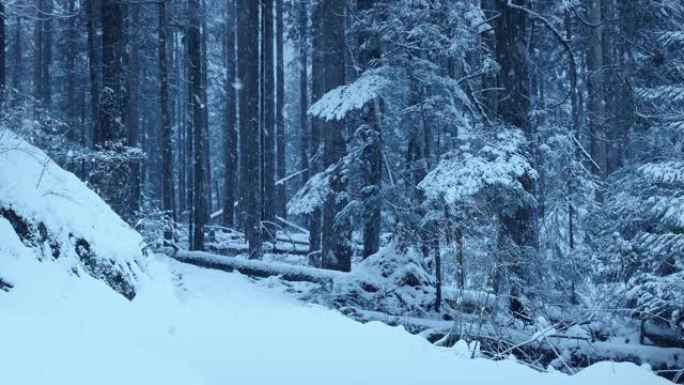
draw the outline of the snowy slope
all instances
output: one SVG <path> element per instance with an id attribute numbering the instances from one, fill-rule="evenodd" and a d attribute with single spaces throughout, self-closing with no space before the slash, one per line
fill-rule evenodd
<path id="1" fill-rule="evenodd" d="M 254 283 L 242 276 L 198 268 L 159 258 L 149 264 L 149 277 L 142 282 L 136 298 L 129 302 L 99 281 L 87 276 L 76 279 L 53 262 L 41 263 L 23 254 L 28 251 L 16 237 L 4 236 L 2 240 L 3 269 L 17 279 L 17 287 L 8 293 L 0 291 L 0 382 L 10 384 L 275 384 L 393 384 L 397 385 L 450 384 L 628 384 L 641 385 L 669 383 L 644 369 L 630 364 L 603 363 L 591 367 L 572 377 L 559 373 L 540 373 L 512 361 L 471 360 L 463 344 L 453 349 L 437 348 L 422 338 L 379 323 L 359 324 L 333 311 L 318 307 L 301 305 L 276 289 Z M 0 234 L 7 234 L 8 223 L 0 218 Z"/>
<path id="2" fill-rule="evenodd" d="M 74 175 L 60 168 L 42 151 L 31 145 L 9 130 L 0 128 L 0 217 L 5 217 L 12 223 L 15 233 L 20 236 L 24 244 L 30 245 L 36 258 L 57 260 L 66 269 L 78 275 L 89 274 L 105 281 L 117 291 L 129 298 L 134 296 L 137 277 L 141 275 L 144 262 L 142 251 L 142 238 L 112 211 L 105 202 Z"/>

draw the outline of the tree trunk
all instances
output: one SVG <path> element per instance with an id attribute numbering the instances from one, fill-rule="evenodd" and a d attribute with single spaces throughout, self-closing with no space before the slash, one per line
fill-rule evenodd
<path id="1" fill-rule="evenodd" d="M 160 111 L 161 133 L 161 141 L 160 145 L 162 158 L 162 209 L 171 221 L 175 221 L 173 177 L 172 129 L 171 125 L 170 96 L 168 78 L 168 60 L 167 55 L 168 33 L 166 10 L 166 2 L 163 1 L 158 3 L 158 20 L 159 24 L 158 28 L 159 46 L 158 51 L 160 94 Z M 164 238 L 168 240 L 172 239 L 173 233 L 170 224 L 164 233 Z"/>
<path id="2" fill-rule="evenodd" d="M 102 11 L 103 26 L 102 31 L 102 65 L 103 87 L 101 91 L 99 105 L 99 134 L 96 139 L 96 144 L 106 147 L 115 141 L 123 140 L 125 136 L 123 98 L 126 93 L 124 82 L 123 59 L 125 50 L 123 44 L 124 40 L 123 29 L 123 14 L 120 3 L 116 0 L 103 0 Z"/>
<path id="3" fill-rule="evenodd" d="M 125 9 L 123 13 L 128 15 L 127 19 L 128 23 L 125 27 L 126 34 L 125 37 L 124 47 L 130 47 L 130 49 L 123 48 L 125 57 L 124 68 L 126 87 L 125 101 L 127 101 L 123 107 L 126 115 L 126 123 L 127 145 L 131 147 L 140 147 L 140 126 L 139 122 L 140 116 L 139 104 L 141 85 L 141 71 L 139 50 L 135 40 L 136 27 L 139 25 L 140 15 L 140 9 L 136 7 L 132 9 Z M 139 211 L 141 206 L 142 192 L 141 161 L 131 164 L 129 185 L 130 183 L 130 196 L 128 200 L 129 212 L 133 213 Z M 153 152 L 148 152 L 156 161 L 158 158 L 157 151 Z"/>
<path id="4" fill-rule="evenodd" d="M 23 98 L 24 93 L 21 81 L 22 76 L 21 76 L 23 67 L 22 64 L 23 60 L 22 39 L 22 25 L 21 18 L 18 14 L 15 19 L 14 47 L 13 58 L 14 69 L 13 70 L 12 90 L 11 105 L 13 108 L 19 106 Z"/>
<path id="5" fill-rule="evenodd" d="M 240 155 L 240 215 L 245 234 L 249 244 L 250 258 L 260 258 L 262 253 L 260 224 L 261 220 L 261 198 L 260 157 L 259 144 L 260 140 L 259 123 L 259 79 L 257 70 L 259 57 L 259 2 L 252 0 L 239 0 L 237 9 L 238 29 L 237 60 L 238 74 L 240 78 L 239 97 Z"/>
<path id="6" fill-rule="evenodd" d="M 440 242 L 438 234 L 439 228 L 436 226 L 433 227 L 434 232 L 433 243 L 432 241 L 433 246 L 435 269 L 435 287 L 436 291 L 434 308 L 436 312 L 440 312 L 441 305 L 442 299 L 442 269 Z"/>
<path id="7" fill-rule="evenodd" d="M 263 47 L 262 57 L 263 61 L 262 65 L 263 71 L 262 75 L 263 87 L 263 102 L 262 111 L 264 119 L 262 132 L 263 136 L 263 141 L 262 145 L 264 162 L 263 167 L 263 187 L 264 191 L 263 204 L 263 220 L 271 222 L 275 222 L 275 209 L 276 205 L 275 186 L 275 178 L 276 158 L 275 147 L 276 143 L 274 98 L 275 94 L 274 61 L 273 39 L 274 35 L 273 0 L 261 0 L 263 29 L 262 31 Z"/>
<path id="8" fill-rule="evenodd" d="M 482 103 L 485 113 L 488 117 L 495 116 L 497 113 L 496 109 L 497 101 L 497 94 L 495 90 L 497 87 L 497 82 L 496 75 L 491 71 L 487 71 L 482 76 Z M 495 55 L 496 47 L 496 43 L 495 30 L 490 30 L 481 34 L 481 48 L 483 56 Z M 483 10 L 490 11 L 485 13 L 485 17 L 488 18 L 495 16 L 495 0 L 480 0 L 480 5 Z"/>
<path id="9" fill-rule="evenodd" d="M 466 288 L 466 276 L 464 254 L 463 233 L 463 229 L 459 226 L 455 231 L 456 241 L 456 252 L 458 271 L 457 281 L 458 283 L 458 288 L 462 290 Z"/>
<path id="10" fill-rule="evenodd" d="M 185 83 L 187 67 L 185 63 L 187 56 L 183 51 L 184 47 L 182 33 L 174 33 L 174 44 L 176 53 L 175 58 L 175 88 L 178 92 L 175 92 L 178 115 L 177 121 L 179 138 L 177 146 L 178 158 L 178 185 L 179 193 L 178 195 L 179 221 L 181 221 L 188 211 L 188 165 L 187 158 L 188 143 L 187 106 L 187 99 L 186 94 L 187 88 Z"/>
<path id="11" fill-rule="evenodd" d="M 92 129 L 93 140 L 98 142 L 100 129 L 98 128 L 100 86 L 98 72 L 99 63 L 97 54 L 95 49 L 97 36 L 96 25 L 96 7 L 101 0 L 88 0 L 86 4 L 87 36 L 88 54 L 88 61 L 90 88 L 90 98 Z"/>
<path id="12" fill-rule="evenodd" d="M 497 61 L 501 67 L 498 77 L 498 87 L 506 90 L 499 97 L 497 104 L 498 116 L 502 123 L 511 127 L 521 129 L 531 141 L 533 136 L 529 120 L 529 114 L 531 110 L 527 49 L 528 30 L 527 26 L 528 22 L 526 12 L 507 6 L 507 0 L 497 0 L 497 10 L 501 13 L 495 23 L 496 47 Z M 507 270 L 497 272 L 500 278 L 503 274 L 512 274 L 511 286 L 496 285 L 508 289 L 511 300 L 511 309 L 515 312 L 523 312 L 517 297 L 525 293 L 525 285 L 530 283 L 528 271 L 538 247 L 535 208 L 528 204 L 517 208 L 510 214 L 499 214 L 500 232 L 497 244 L 500 263 L 499 268 Z M 535 191 L 532 176 L 524 175 L 520 180 L 525 190 L 531 194 Z M 519 5 L 525 4 L 524 0 L 514 0 L 512 4 Z"/>
<path id="13" fill-rule="evenodd" d="M 226 53 L 225 57 L 226 61 L 227 72 L 225 88 L 226 96 L 226 109 L 224 139 L 225 168 L 224 191 L 224 198 L 222 222 L 223 226 L 231 228 L 235 226 L 234 209 L 237 192 L 237 135 L 236 118 L 237 114 L 236 105 L 236 92 L 234 84 L 236 81 L 236 56 L 235 58 L 236 27 L 235 0 L 228 0 L 227 4 L 226 25 L 226 43 L 225 45 Z"/>
<path id="14" fill-rule="evenodd" d="M 622 120 L 626 115 L 623 111 L 631 107 L 633 111 L 635 106 L 630 106 L 628 95 L 623 94 L 626 72 L 622 65 L 621 54 L 619 50 L 619 45 L 624 45 L 622 39 L 614 33 L 602 34 L 602 52 L 604 68 L 602 72 L 604 88 L 605 114 L 604 128 L 606 153 L 606 176 L 621 168 L 622 161 L 621 157 L 622 153 L 621 144 L 624 131 L 629 127 L 629 123 Z M 601 0 L 601 15 L 607 15 L 608 19 L 621 20 L 615 2 L 610 0 Z M 613 28 L 618 29 L 622 23 L 618 22 Z"/>
<path id="15" fill-rule="evenodd" d="M 338 218 L 338 215 L 347 204 L 346 182 L 340 161 L 346 152 L 345 131 L 344 120 L 325 122 L 324 127 L 325 136 L 324 157 L 324 168 L 334 166 L 335 170 L 330 181 L 331 192 L 326 199 L 323 212 L 322 268 L 345 271 L 351 271 L 351 259 L 353 252 L 351 246 L 351 224 L 349 218 Z M 326 0 L 322 2 L 324 11 L 320 25 L 324 26 L 323 56 L 324 68 L 324 93 L 345 84 L 345 30 L 344 25 L 345 3 L 335 0 Z"/>
<path id="16" fill-rule="evenodd" d="M 36 8 L 34 35 L 35 42 L 34 85 L 34 98 L 37 104 L 38 109 L 49 108 L 51 100 L 50 68 L 51 56 L 51 34 L 49 30 L 50 26 L 50 15 L 52 12 L 52 0 L 38 0 Z"/>
<path id="17" fill-rule="evenodd" d="M 588 98 L 588 114 L 590 134 L 590 151 L 593 161 L 591 169 L 599 181 L 605 181 L 607 174 L 607 160 L 605 126 L 605 108 L 603 62 L 603 53 L 602 49 L 603 35 L 601 0 L 588 0 L 588 22 L 592 25 L 586 61 L 588 80 L 587 84 Z M 597 192 L 597 199 L 601 200 L 603 195 L 600 186 Z"/>
<path id="18" fill-rule="evenodd" d="M 322 16 L 324 12 L 324 9 L 320 2 L 313 3 L 312 22 L 312 45 L 311 50 L 312 60 L 312 78 L 311 95 L 312 103 L 320 99 L 324 93 L 324 66 L 323 51 L 324 47 L 323 36 L 326 26 L 321 25 Z M 310 150 L 310 171 L 311 177 L 322 170 L 321 159 L 321 123 L 315 119 L 312 119 L 311 123 Z M 321 253 L 321 209 L 316 209 L 311 214 L 309 220 L 309 234 L 310 252 L 312 256 Z"/>
<path id="19" fill-rule="evenodd" d="M 98 149 L 115 152 L 122 155 L 120 161 L 115 157 L 103 157 L 102 163 L 103 169 L 91 174 L 90 181 L 117 213 L 129 221 L 133 221 L 137 201 L 132 195 L 133 191 L 132 184 L 128 182 L 132 168 L 138 166 L 137 161 L 130 159 L 124 150 L 128 133 L 127 128 L 127 120 L 125 116 L 127 91 L 125 84 L 125 75 L 124 66 L 125 60 L 124 11 L 121 4 L 118 0 L 105 0 L 101 7 L 102 27 L 102 71 L 103 85 L 99 99 L 98 129 L 94 138 L 94 146 Z"/>
<path id="20" fill-rule="evenodd" d="M 184 163 L 187 168 L 186 175 L 186 211 L 188 212 L 189 240 L 190 244 L 193 244 L 194 232 L 194 220 L 193 216 L 194 212 L 194 196 L 195 192 L 194 187 L 194 159 L 193 120 L 194 114 L 192 110 L 194 101 L 196 100 L 190 85 L 186 82 L 185 83 L 183 99 L 185 103 L 184 111 L 185 115 L 184 119 L 185 125 L 185 152 Z M 185 41 L 185 54 L 183 66 L 184 72 L 182 79 L 189 79 L 192 71 L 189 56 L 189 47 L 187 43 L 189 37 L 186 30 Z"/>
<path id="21" fill-rule="evenodd" d="M 51 73 L 52 59 L 52 49 L 53 35 L 52 24 L 53 4 L 53 0 L 45 0 L 45 13 L 43 16 L 43 34 L 44 34 L 42 50 L 42 66 L 43 95 L 43 102 L 46 107 L 51 107 L 52 103 L 52 83 L 53 81 Z"/>
<path id="22" fill-rule="evenodd" d="M 4 106 L 6 94 L 6 55 L 7 51 L 6 42 L 6 19 L 4 4 L 0 2 L 0 111 L 4 112 Z"/>
<path id="23" fill-rule="evenodd" d="M 191 203 L 192 233 L 192 241 L 190 246 L 191 250 L 202 250 L 204 246 L 204 227 L 206 218 L 205 195 L 205 182 L 204 178 L 205 168 L 203 153 L 204 149 L 204 126 L 202 88 L 203 83 L 202 76 L 202 45 L 200 7 L 200 0 L 189 0 L 189 25 L 187 34 L 190 98 L 192 145 L 192 167 L 193 175 L 192 179 L 193 191 Z"/>
<path id="24" fill-rule="evenodd" d="M 201 78 L 202 82 L 201 89 L 202 111 L 203 145 L 202 157 L 204 170 L 203 183 L 204 214 L 205 216 L 204 223 L 208 222 L 213 211 L 212 184 L 211 153 L 209 125 L 208 90 L 208 63 L 207 40 L 208 31 L 206 18 L 202 17 L 201 52 Z M 202 8 L 207 2 L 207 0 L 202 0 L 201 4 Z"/>
<path id="25" fill-rule="evenodd" d="M 298 46 L 299 61 L 300 115 L 300 166 L 301 170 L 305 170 L 302 174 L 302 186 L 306 183 L 311 175 L 309 159 L 310 155 L 310 138 L 308 110 L 308 27 L 309 20 L 307 6 L 306 2 L 298 2 L 297 9 L 298 37 L 299 37 Z"/>
<path id="26" fill-rule="evenodd" d="M 68 125 L 67 138 L 72 141 L 80 143 L 83 136 L 80 131 L 81 127 L 77 122 L 79 117 L 78 110 L 79 105 L 77 83 L 80 79 L 76 71 L 77 49 L 76 45 L 78 36 L 77 23 L 77 16 L 69 17 L 66 38 L 65 69 L 67 77 L 66 112 Z M 67 9 L 70 14 L 76 14 L 77 8 L 76 0 L 69 0 Z"/>
<path id="27" fill-rule="evenodd" d="M 363 177 L 364 177 L 362 193 L 365 209 L 364 215 L 363 244 L 364 242 L 363 253 L 364 258 L 376 253 L 379 249 L 381 226 L 381 200 L 380 196 L 382 180 L 382 135 L 381 130 L 382 112 L 381 101 L 378 97 L 364 107 L 363 114 L 363 120 L 364 128 L 361 133 L 364 144 L 364 150 L 361 156 Z M 380 59 L 381 55 L 379 37 L 372 32 L 364 30 L 359 35 L 359 64 L 363 70 L 374 66 L 376 60 Z M 376 0 L 361 0 L 357 2 L 359 12 L 369 11 L 373 9 Z"/>
<path id="28" fill-rule="evenodd" d="M 286 176 L 287 169 L 286 160 L 286 140 L 284 111 L 285 107 L 284 49 L 284 17 L 283 0 L 276 0 L 276 84 L 276 147 L 277 161 L 276 178 L 278 181 L 283 180 Z M 287 200 L 286 191 L 286 184 L 283 182 L 276 186 L 276 214 L 283 218 L 287 218 L 286 205 Z"/>

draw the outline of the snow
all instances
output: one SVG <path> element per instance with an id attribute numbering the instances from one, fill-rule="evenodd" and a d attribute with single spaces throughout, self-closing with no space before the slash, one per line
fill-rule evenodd
<path id="1" fill-rule="evenodd" d="M 640 172 L 648 180 L 657 183 L 680 183 L 684 182 L 684 162 L 678 161 L 665 161 L 661 162 L 648 163 L 638 168 Z"/>
<path id="2" fill-rule="evenodd" d="M 34 233 L 39 233 L 42 225 L 46 234 L 35 241 L 34 253 L 40 258 L 57 258 L 64 268 L 78 274 L 84 271 L 91 275 L 109 278 L 111 285 L 127 296 L 135 295 L 134 291 L 135 281 L 144 268 L 143 238 L 113 212 L 105 202 L 74 175 L 60 168 L 42 151 L 28 143 L 8 129 L 0 129 L 0 210 L 11 210 L 31 226 Z M 59 250 L 58 257 L 48 251 L 48 245 Z M 88 256 L 78 247 L 89 247 Z M 88 242 L 86 246 L 78 241 Z"/>
<path id="3" fill-rule="evenodd" d="M 536 174 L 524 151 L 525 142 L 523 133 L 518 130 L 507 130 L 498 133 L 487 143 L 474 151 L 467 149 L 457 155 L 443 158 L 434 170 L 430 171 L 418 187 L 425 191 L 428 197 L 435 200 L 443 199 L 450 204 L 455 204 L 471 198 L 486 189 L 491 189 L 513 191 L 522 191 L 523 189 L 519 179 L 526 174 L 536 178 Z"/>
<path id="4" fill-rule="evenodd" d="M 292 215 L 311 214 L 317 209 L 322 207 L 326 198 L 330 191 L 330 180 L 331 170 L 329 169 L 312 176 L 298 192 L 292 197 L 287 206 L 288 214 Z"/>
<path id="5" fill-rule="evenodd" d="M 112 384 L 133 383 L 156 384 L 219 384 L 238 383 L 261 384 L 452 384 L 457 383 L 480 384 L 521 383 L 528 384 L 665 384 L 669 383 L 644 369 L 630 364 L 599 363 L 571 377 L 560 373 L 540 373 L 511 360 L 495 361 L 468 358 L 461 343 L 452 349 L 435 347 L 421 337 L 408 334 L 402 328 L 376 323 L 360 324 L 334 311 L 315 306 L 302 305 L 278 290 L 258 285 L 243 276 L 193 267 L 157 255 L 148 265 L 148 274 L 142 281 L 136 298 L 130 302 L 91 276 L 76 278 L 53 262 L 38 262 L 11 231 L 7 221 L 0 220 L 2 270 L 17 286 L 8 293 L 0 292 L 0 376 L 5 384 Z"/>
<path id="6" fill-rule="evenodd" d="M 342 279 L 346 274 L 338 271 L 326 270 L 280 262 L 269 262 L 247 259 L 243 256 L 234 258 L 204 252 L 194 251 L 169 251 L 170 256 L 179 261 L 192 264 L 216 269 L 231 272 L 235 270 L 242 272 L 250 272 L 252 276 L 278 276 L 294 280 L 300 280 L 323 283 L 330 283 L 336 279 Z"/>
<path id="7" fill-rule="evenodd" d="M 300 303 L 271 279 L 255 281 L 239 274 L 201 268 L 178 262 L 163 255 L 142 256 L 141 238 L 76 177 L 53 164 L 46 155 L 8 131 L 3 131 L 0 141 L 0 208 L 12 209 L 33 226 L 43 223 L 50 238 L 60 245 L 60 257 L 44 253 L 44 241 L 28 242 L 8 217 L 0 217 L 0 278 L 12 286 L 6 291 L 0 291 L 0 382 L 10 384 L 274 384 L 452 384 L 456 383 L 481 384 L 523 383 L 528 384 L 669 384 L 645 368 L 626 363 L 598 363 L 573 376 L 556 372 L 542 373 L 511 360 L 492 361 L 480 358 L 470 359 L 472 348 L 461 342 L 453 348 L 436 347 L 420 336 L 409 335 L 402 327 L 392 327 L 374 321 L 363 325 L 331 309 Z M 135 283 L 135 297 L 130 300 L 116 292 L 108 277 L 91 272 L 74 249 L 74 238 L 87 240 L 98 261 L 108 262 Z M 287 272 L 308 273 L 305 267 L 287 267 Z M 256 267 L 249 261 L 240 261 L 245 268 Z M 340 273 L 330 273 L 336 281 Z"/>
<path id="8" fill-rule="evenodd" d="M 381 96 L 382 92 L 391 85 L 391 82 L 377 71 L 366 71 L 360 78 L 351 83 L 335 88 L 327 93 L 311 106 L 308 112 L 311 115 L 328 121 L 335 120 L 342 120 L 349 113 L 362 108 L 373 99 Z"/>

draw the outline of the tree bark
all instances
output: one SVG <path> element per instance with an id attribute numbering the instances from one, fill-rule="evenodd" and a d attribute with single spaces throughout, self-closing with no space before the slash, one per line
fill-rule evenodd
<path id="1" fill-rule="evenodd" d="M 435 235 L 432 242 L 433 248 L 435 268 L 435 299 L 434 308 L 436 312 L 440 312 L 441 305 L 442 299 L 442 272 L 441 251 L 439 237 L 437 236 L 438 232 L 437 226 L 434 226 Z"/>
<path id="2" fill-rule="evenodd" d="M 607 176 L 607 153 L 605 129 L 605 111 L 603 47 L 603 33 L 601 0 L 588 0 L 588 21 L 591 25 L 591 30 L 586 60 L 588 80 L 587 84 L 588 98 L 588 114 L 590 134 L 590 151 L 594 164 L 591 168 L 596 178 L 600 181 L 604 181 Z M 603 195 L 599 186 L 596 197 L 601 200 Z"/>
<path id="3" fill-rule="evenodd" d="M 171 221 L 175 221 L 173 175 L 172 129 L 171 124 L 170 95 L 168 77 L 168 60 L 167 55 L 168 33 L 168 25 L 166 11 L 166 1 L 161 1 L 158 5 L 158 33 L 159 43 L 158 54 L 160 93 L 160 105 L 161 141 L 160 145 L 162 158 L 161 160 L 162 166 L 162 209 Z M 164 233 L 164 238 L 168 240 L 172 239 L 173 234 L 170 222 Z"/>
<path id="4" fill-rule="evenodd" d="M 276 151 L 277 157 L 276 180 L 283 180 L 286 176 L 287 169 L 286 160 L 286 144 L 285 121 L 284 111 L 285 107 L 284 49 L 284 17 L 283 0 L 276 0 L 276 106 Z M 287 199 L 285 182 L 276 185 L 276 214 L 283 218 L 287 218 L 286 205 Z"/>
<path id="5" fill-rule="evenodd" d="M 11 105 L 13 108 L 19 106 L 19 105 L 23 99 L 24 92 L 22 90 L 21 75 L 23 66 L 22 65 L 23 60 L 22 39 L 22 23 L 21 18 L 18 14 L 15 19 L 14 44 L 13 61 L 14 67 L 13 71 L 12 90 Z"/>
<path id="6" fill-rule="evenodd" d="M 205 182 L 204 178 L 205 168 L 203 153 L 204 149 L 204 108 L 202 94 L 203 90 L 202 67 L 202 45 L 200 9 L 200 0 L 189 0 L 189 25 L 187 34 L 189 73 L 190 99 L 192 143 L 192 166 L 193 176 L 192 181 L 193 189 L 191 209 L 192 227 L 192 241 L 190 246 L 191 250 L 202 250 L 204 246 L 204 227 L 206 218 L 205 195 Z"/>
<path id="7" fill-rule="evenodd" d="M 497 10 L 501 13 L 495 23 L 496 49 L 497 60 L 501 68 L 498 74 L 498 87 L 506 90 L 498 96 L 497 109 L 499 120 L 505 125 L 522 130 L 531 141 L 533 136 L 529 119 L 531 109 L 527 50 L 528 28 L 528 21 L 526 13 L 507 5 L 508 0 L 497 0 Z M 515 312 L 523 312 L 517 297 L 525 293 L 525 285 L 530 283 L 528 271 L 538 247 L 535 208 L 528 204 L 515 208 L 511 214 L 499 214 L 500 234 L 497 244 L 498 250 L 499 268 L 506 271 L 497 271 L 498 278 L 512 274 L 511 285 L 496 284 L 500 290 L 507 290 L 510 297 L 511 310 Z M 525 175 L 519 179 L 527 193 L 534 194 L 533 177 Z M 523 5 L 525 0 L 512 0 L 513 5 Z"/>
<path id="8" fill-rule="evenodd" d="M 7 51 L 6 42 L 6 19 L 4 4 L 0 2 L 0 111 L 4 111 L 5 100 L 6 94 L 6 55 Z"/>
<path id="9" fill-rule="evenodd" d="M 382 134 L 381 130 L 382 112 L 381 102 L 380 98 L 375 98 L 363 108 L 363 122 L 364 128 L 361 133 L 364 144 L 364 150 L 361 156 L 364 185 L 362 192 L 365 207 L 363 237 L 363 254 L 364 258 L 376 253 L 379 249 L 381 226 L 381 201 L 380 194 L 382 186 Z M 373 67 L 381 56 L 379 37 L 370 31 L 364 30 L 359 35 L 359 65 L 366 70 Z M 357 4 L 359 12 L 371 11 L 375 4 L 375 0 L 359 0 Z"/>
<path id="10" fill-rule="evenodd" d="M 261 190 L 260 165 L 259 98 L 259 79 L 257 70 L 259 57 L 259 2 L 252 0 L 238 0 L 237 14 L 238 24 L 237 65 L 240 85 L 239 90 L 240 163 L 240 211 L 241 221 L 249 244 L 250 258 L 259 258 L 262 252 L 261 245 Z"/>
<path id="11" fill-rule="evenodd" d="M 263 121 L 263 141 L 262 145 L 264 162 L 263 167 L 263 188 L 264 192 L 263 205 L 263 220 L 274 223 L 275 219 L 276 198 L 275 193 L 276 146 L 274 90 L 275 91 L 273 38 L 274 36 L 273 0 L 261 0 L 263 29 L 262 31 L 263 47 L 262 57 L 263 61 L 262 65 L 263 71 L 262 75 L 263 87 L 263 104 L 262 108 L 264 120 Z"/>
<path id="12" fill-rule="evenodd" d="M 326 199 L 323 211 L 322 251 L 322 268 L 343 271 L 351 271 L 351 259 L 353 252 L 351 246 L 351 224 L 349 218 L 339 218 L 338 215 L 348 203 L 347 187 L 342 165 L 340 161 L 346 153 L 345 130 L 344 120 L 324 122 L 325 141 L 324 148 L 324 168 L 335 167 L 330 179 L 330 186 L 331 190 Z M 325 26 L 323 38 L 324 56 L 324 92 L 328 92 L 345 84 L 345 30 L 344 25 L 345 3 L 335 0 L 327 0 L 322 3 L 324 11 L 322 15 L 321 25 Z"/>
<path id="13" fill-rule="evenodd" d="M 122 101 L 122 107 L 125 112 L 125 121 L 128 146 L 139 148 L 141 135 L 139 120 L 141 116 L 139 107 L 140 93 L 141 88 L 140 81 L 144 75 L 141 70 L 140 57 L 136 36 L 136 29 L 140 22 L 141 12 L 137 6 L 132 9 L 123 9 L 123 13 L 128 15 L 127 23 L 124 27 L 125 32 L 123 47 L 129 47 L 129 49 L 123 48 L 124 62 L 125 89 L 126 93 Z M 129 212 L 133 213 L 139 211 L 141 206 L 143 181 L 142 174 L 142 162 L 133 162 L 130 167 L 130 196 L 127 202 Z M 159 156 L 157 151 L 148 151 L 153 159 L 158 161 L 154 163 L 155 166 L 159 164 Z M 159 175 L 156 171 L 153 175 Z"/>
<path id="14" fill-rule="evenodd" d="M 298 44 L 299 66 L 299 81 L 300 95 L 299 104 L 300 110 L 300 168 L 303 170 L 301 182 L 303 186 L 308 180 L 311 174 L 310 169 L 310 138 L 308 108 L 308 85 L 309 81 L 308 76 L 308 25 L 309 19 L 307 5 L 305 2 L 298 2 L 297 9 L 298 36 L 299 38 Z"/>
<path id="15" fill-rule="evenodd" d="M 115 141 L 124 140 L 126 133 L 124 122 L 124 107 L 123 102 L 125 91 L 123 64 L 124 55 L 123 14 L 120 3 L 116 0 L 103 0 L 102 9 L 102 67 L 103 85 L 100 96 L 99 105 L 99 134 L 96 138 L 96 144 L 106 147 Z"/>
<path id="16" fill-rule="evenodd" d="M 496 75 L 492 73 L 494 71 L 487 71 L 482 76 L 482 88 L 483 92 L 482 97 L 482 104 L 488 117 L 496 116 L 497 112 L 496 108 L 497 104 L 497 93 L 494 91 L 497 86 L 497 82 Z M 496 54 L 495 30 L 490 30 L 481 34 L 481 48 L 483 56 L 494 55 Z M 485 13 L 485 18 L 493 17 L 496 6 L 495 6 L 494 2 L 498 0 L 480 0 L 480 7 L 484 10 L 490 11 Z"/>
<path id="17" fill-rule="evenodd" d="M 95 48 L 97 40 L 96 21 L 96 7 L 102 0 L 88 0 L 86 4 L 87 36 L 88 54 L 88 63 L 90 87 L 90 98 L 92 130 L 93 141 L 99 140 L 100 130 L 98 125 L 99 113 L 99 106 L 100 86 L 98 70 L 99 65 L 98 58 Z"/>
<path id="18" fill-rule="evenodd" d="M 227 4 L 226 25 L 226 42 L 225 46 L 226 52 L 225 56 L 227 72 L 225 89 L 226 95 L 226 109 L 224 139 L 225 170 L 224 183 L 224 199 L 222 221 L 223 226 L 231 228 L 235 226 L 234 209 L 237 192 L 237 168 L 238 164 L 237 160 L 237 135 L 236 118 L 237 114 L 236 103 L 236 91 L 234 85 L 236 81 L 236 59 L 235 55 L 236 45 L 236 25 L 235 0 L 228 0 Z"/>
<path id="19" fill-rule="evenodd" d="M 325 26 L 321 25 L 322 16 L 324 12 L 321 2 L 314 2 L 312 14 L 312 29 L 311 33 L 312 41 L 311 54 L 312 68 L 311 79 L 312 83 L 311 88 L 311 95 L 312 103 L 320 99 L 324 94 L 324 65 L 323 52 L 324 46 L 323 37 Z M 315 119 L 311 119 L 311 125 L 310 148 L 309 150 L 310 156 L 309 164 L 311 177 L 322 170 L 321 153 L 321 123 Z M 310 253 L 313 256 L 321 252 L 321 209 L 316 209 L 311 214 L 309 219 L 310 247 Z"/>
<path id="20" fill-rule="evenodd" d="M 201 40 L 201 89 L 202 111 L 203 145 L 202 158 L 204 170 L 203 183 L 204 217 L 205 215 L 204 223 L 208 222 L 213 211 L 213 205 L 211 157 L 211 151 L 209 125 L 208 91 L 208 63 L 207 40 L 208 30 L 206 17 L 202 17 L 201 22 L 202 29 Z M 202 0 L 201 8 L 207 3 L 207 0 Z"/>
<path id="21" fill-rule="evenodd" d="M 50 30 L 50 15 L 52 12 L 52 0 L 38 0 L 36 8 L 34 35 L 35 42 L 34 85 L 34 98 L 37 103 L 36 107 L 40 108 L 49 108 L 51 101 L 50 67 L 51 63 L 51 44 L 52 40 Z"/>
<path id="22" fill-rule="evenodd" d="M 605 110 L 604 128 L 606 153 L 606 177 L 620 168 L 622 161 L 621 157 L 622 153 L 621 145 L 624 131 L 629 127 L 629 123 L 621 120 L 627 116 L 623 111 L 635 106 L 629 104 L 629 96 L 624 94 L 624 83 L 626 83 L 625 68 L 622 68 L 622 61 L 619 46 L 624 45 L 622 39 L 614 33 L 603 33 L 602 37 L 603 75 Z M 601 0 L 601 15 L 607 15 L 607 19 L 622 20 L 618 12 L 616 2 L 609 0 Z M 621 28 L 622 21 L 612 27 L 616 31 Z"/>
<path id="23" fill-rule="evenodd" d="M 187 67 L 185 63 L 187 56 L 183 51 L 184 46 L 181 32 L 175 34 L 173 39 L 176 53 L 175 57 L 175 80 L 177 114 L 178 136 L 179 138 L 177 146 L 178 160 L 178 188 L 179 192 L 178 203 L 180 221 L 188 211 L 188 165 L 187 158 L 188 142 L 187 101 L 188 100 L 186 94 L 187 88 L 185 83 Z"/>
<path id="24" fill-rule="evenodd" d="M 67 138 L 74 142 L 81 143 L 83 135 L 81 131 L 81 125 L 78 124 L 78 107 L 79 105 L 77 83 L 80 79 L 75 70 L 77 57 L 77 49 L 76 45 L 78 36 L 76 9 L 77 3 L 73 0 L 69 0 L 67 11 L 74 16 L 69 17 L 66 36 L 65 69 L 67 76 L 66 114 L 69 125 L 67 133 Z"/>

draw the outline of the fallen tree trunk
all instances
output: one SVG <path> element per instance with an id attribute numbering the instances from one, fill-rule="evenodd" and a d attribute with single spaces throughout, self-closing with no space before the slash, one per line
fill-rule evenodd
<path id="1" fill-rule="evenodd" d="M 228 245 L 222 244 L 208 243 L 207 248 L 210 252 L 225 256 L 233 257 L 244 254 L 249 253 L 248 244 L 232 244 Z M 306 256 L 309 252 L 308 247 L 294 247 L 290 244 L 281 244 L 274 247 L 268 244 L 264 244 L 264 253 L 280 255 L 285 255 Z"/>
<path id="2" fill-rule="evenodd" d="M 415 334 L 419 334 L 432 342 L 445 346 L 453 346 L 458 340 L 477 341 L 481 344 L 481 350 L 484 356 L 499 358 L 512 354 L 522 361 L 536 362 L 544 368 L 551 365 L 558 369 L 580 369 L 600 361 L 632 362 L 639 365 L 648 363 L 655 371 L 662 371 L 664 376 L 669 377 L 666 372 L 675 373 L 684 367 L 684 350 L 676 348 L 666 348 L 655 346 L 640 345 L 634 341 L 627 343 L 612 341 L 597 341 L 587 338 L 558 334 L 526 333 L 516 329 L 496 326 L 475 320 L 473 315 L 464 315 L 462 319 L 454 321 L 397 316 L 378 312 L 352 308 L 340 309 L 345 314 L 361 322 L 379 321 L 394 326 L 403 325 L 406 330 Z"/>
<path id="3" fill-rule="evenodd" d="M 236 271 L 248 276 L 260 278 L 265 278 L 273 276 L 277 276 L 286 281 L 302 281 L 326 284 L 332 284 L 335 279 L 340 279 L 349 273 L 312 268 L 303 266 L 297 266 L 285 263 L 269 262 L 239 258 L 233 258 L 204 252 L 175 250 L 167 247 L 164 251 L 168 256 L 178 261 L 202 267 L 214 269 L 229 272 Z"/>

